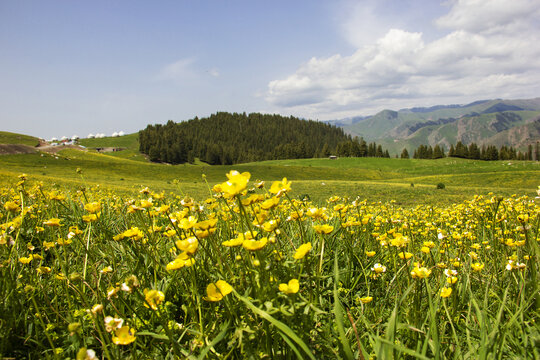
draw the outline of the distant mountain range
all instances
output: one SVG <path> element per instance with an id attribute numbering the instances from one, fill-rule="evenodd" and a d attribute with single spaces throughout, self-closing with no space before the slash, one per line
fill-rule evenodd
<path id="1" fill-rule="evenodd" d="M 523 149 L 528 145 L 540 140 L 540 97 L 532 99 L 516 100 L 486 100 L 476 101 L 466 105 L 440 105 L 429 107 L 417 107 L 395 111 L 391 110 L 384 110 L 372 116 L 361 116 L 331 121 L 327 122 L 343 128 L 345 132 L 353 136 L 363 137 L 368 142 L 374 141 L 381 144 L 392 153 L 400 153 L 403 148 L 407 148 L 409 152 L 421 145 L 443 145 L 447 151 L 451 144 L 455 144 L 459 141 L 467 145 L 473 142 L 479 145 L 511 146 L 518 149 Z"/>

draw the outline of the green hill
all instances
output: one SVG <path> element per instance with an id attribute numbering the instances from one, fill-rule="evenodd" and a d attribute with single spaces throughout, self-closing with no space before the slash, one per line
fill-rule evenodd
<path id="1" fill-rule="evenodd" d="M 38 138 L 26 135 L 19 134 L 15 133 L 0 131 L 0 144 L 18 144 L 32 146 L 36 146 L 41 142 Z"/>
<path id="2" fill-rule="evenodd" d="M 138 151 L 139 145 L 138 137 L 138 133 L 134 133 L 116 137 L 92 138 L 87 138 L 78 140 L 79 144 L 89 148 L 97 148 L 114 147 Z"/>

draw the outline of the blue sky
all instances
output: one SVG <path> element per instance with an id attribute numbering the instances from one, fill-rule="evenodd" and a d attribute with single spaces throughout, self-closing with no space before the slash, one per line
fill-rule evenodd
<path id="1" fill-rule="evenodd" d="M 392 0 L 208 1 L 136 1 L 0 0 L 0 130 L 25 133 L 45 138 L 102 133 L 109 135 L 116 131 L 135 132 L 150 124 L 207 116 L 218 111 L 276 113 L 323 120 L 372 114 L 383 109 L 467 102 L 489 98 L 530 98 L 540 96 L 540 24 L 540 2 L 536 0 L 462 0 L 450 1 L 418 0 Z"/>

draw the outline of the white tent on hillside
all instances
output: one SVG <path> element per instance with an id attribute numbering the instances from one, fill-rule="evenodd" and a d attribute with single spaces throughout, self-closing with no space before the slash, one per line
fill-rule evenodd
<path id="1" fill-rule="evenodd" d="M 94 134 L 90 133 L 91 134 L 88 134 L 87 138 L 90 139 L 92 139 L 96 137 Z"/>

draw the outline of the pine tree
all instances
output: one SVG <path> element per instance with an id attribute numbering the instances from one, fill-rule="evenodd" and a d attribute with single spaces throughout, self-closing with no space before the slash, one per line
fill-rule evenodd
<path id="1" fill-rule="evenodd" d="M 406 148 L 404 148 L 401 153 L 401 156 L 399 156 L 403 159 L 409 159 L 409 154 Z"/>

